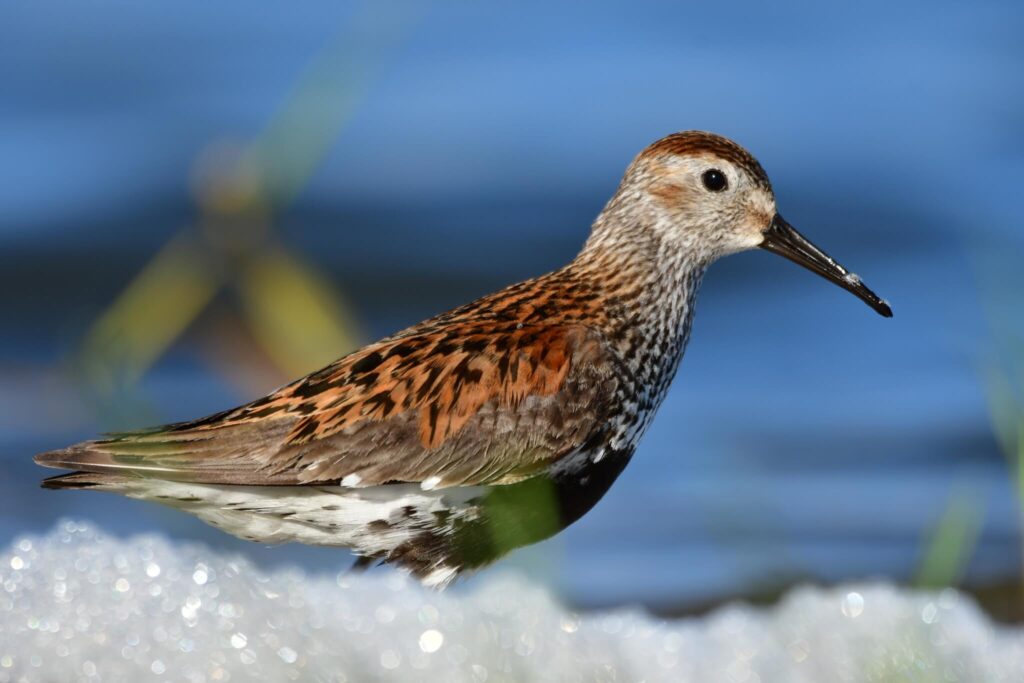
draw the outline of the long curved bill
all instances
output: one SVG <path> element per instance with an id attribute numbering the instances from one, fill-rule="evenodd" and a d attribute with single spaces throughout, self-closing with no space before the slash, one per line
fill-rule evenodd
<path id="1" fill-rule="evenodd" d="M 820 275 L 857 296 L 884 317 L 892 317 L 892 311 L 888 303 L 879 297 L 864 284 L 857 275 L 849 271 L 804 237 L 777 213 L 774 218 L 770 227 L 764 234 L 764 239 L 760 247 L 789 259 Z"/>

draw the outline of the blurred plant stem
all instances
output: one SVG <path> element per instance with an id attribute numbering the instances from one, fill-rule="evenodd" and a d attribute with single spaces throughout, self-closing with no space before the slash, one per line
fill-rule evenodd
<path id="1" fill-rule="evenodd" d="M 208 262 L 204 248 L 193 238 L 178 236 L 166 245 L 95 322 L 84 340 L 82 351 L 82 367 L 90 384 L 102 393 L 112 393 L 120 386 L 133 384 L 171 344 L 188 324 L 208 305 L 221 283 L 218 275 Z"/>
<path id="2" fill-rule="evenodd" d="M 1024 286 L 1017 252 L 1004 246 L 998 250 L 980 251 L 975 254 L 975 271 L 978 275 L 981 307 L 986 312 L 991 332 L 991 351 L 983 361 L 981 373 L 987 395 L 993 432 L 1007 460 L 1010 480 L 1017 498 L 1018 527 L 1024 534 L 1024 399 L 1024 323 L 1019 302 Z M 973 552 L 983 521 L 984 500 L 970 489 L 960 487 L 951 493 L 947 507 L 928 540 L 916 580 L 917 584 L 926 587 L 938 587 L 958 584 L 964 575 Z M 1024 583 L 1024 554 L 1021 556 L 1021 578 Z"/>
<path id="3" fill-rule="evenodd" d="M 917 587 L 938 588 L 958 585 L 963 578 L 974 551 L 983 520 L 983 502 L 974 491 L 967 489 L 954 489 L 949 498 L 949 502 L 927 544 L 925 553 L 915 580 Z"/>
<path id="4" fill-rule="evenodd" d="M 92 403 L 105 413 L 124 405 L 132 387 L 210 306 L 225 285 L 240 294 L 244 317 L 251 337 L 286 378 L 311 371 L 357 346 L 361 335 L 345 297 L 311 266 L 272 239 L 273 216 L 288 206 L 304 188 L 364 96 L 374 71 L 382 64 L 409 23 L 408 7 L 366 2 L 315 57 L 262 133 L 250 142 L 237 145 L 214 141 L 204 149 L 195 165 L 193 184 L 200 213 L 198 229 L 186 228 L 154 257 L 91 326 L 74 364 Z"/>
<path id="5" fill-rule="evenodd" d="M 359 342 L 358 327 L 352 314 L 326 280 L 281 249 L 267 249 L 251 259 L 241 276 L 239 283 L 250 327 L 258 343 L 269 355 L 272 361 L 291 378 L 323 366 L 335 359 L 342 350 L 355 348 Z"/>
<path id="6" fill-rule="evenodd" d="M 1024 273 L 1021 269 L 1021 258 L 1024 248 L 1014 249 L 1014 245 L 1002 245 L 997 249 L 979 251 L 975 256 L 975 271 L 978 275 L 982 306 L 986 313 L 991 333 L 991 349 L 982 367 L 993 430 L 1009 465 L 1011 480 L 1017 500 L 1018 528 L 1021 538 L 1021 585 L 1024 586 L 1024 313 L 1019 302 L 1024 288 Z"/>

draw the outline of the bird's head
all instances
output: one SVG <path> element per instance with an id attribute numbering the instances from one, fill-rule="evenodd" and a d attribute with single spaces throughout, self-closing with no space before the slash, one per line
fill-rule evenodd
<path id="1" fill-rule="evenodd" d="M 605 221 L 595 226 L 598 237 L 629 239 L 640 228 L 646 233 L 643 237 L 706 264 L 726 255 L 759 247 L 779 254 L 813 271 L 856 295 L 884 317 L 892 316 L 891 309 L 853 274 L 801 235 L 780 216 L 769 179 L 758 161 L 740 145 L 722 136 L 700 131 L 687 131 L 670 135 L 650 145 L 629 166 L 617 193 L 604 212 Z"/>

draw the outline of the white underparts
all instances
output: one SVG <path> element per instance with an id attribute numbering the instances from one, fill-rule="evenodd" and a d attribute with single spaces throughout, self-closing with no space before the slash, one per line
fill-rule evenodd
<path id="1" fill-rule="evenodd" d="M 433 571 L 422 580 L 423 586 L 438 588 L 446 586 L 455 576 L 457 572 L 455 568 L 443 565 Z"/>
<path id="2" fill-rule="evenodd" d="M 382 556 L 423 532 L 447 534 L 457 521 L 474 519 L 480 512 L 476 502 L 487 490 L 483 487 L 455 487 L 425 492 L 418 484 L 398 484 L 357 488 L 301 486 L 257 486 L 207 485 L 139 477 L 109 487 L 133 498 L 158 502 L 193 514 L 205 522 L 245 540 L 274 544 L 292 542 L 314 545 L 345 547 L 365 556 Z M 456 569 L 440 565 L 423 580 L 426 585 L 443 586 L 455 576 Z"/>

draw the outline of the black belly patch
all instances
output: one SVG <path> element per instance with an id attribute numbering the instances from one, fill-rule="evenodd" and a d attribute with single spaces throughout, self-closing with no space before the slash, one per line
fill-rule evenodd
<path id="1" fill-rule="evenodd" d="M 478 569 L 495 561 L 514 549 L 545 540 L 572 524 L 589 511 L 603 496 L 628 463 L 631 453 L 608 453 L 601 460 L 573 473 L 566 473 L 557 478 L 537 477 L 511 485 L 493 487 L 477 500 L 469 503 L 476 505 L 477 514 L 471 518 L 459 514 L 438 520 L 438 526 L 424 529 L 379 559 L 402 566 L 422 579 L 441 567 L 453 568 L 459 572 Z"/>

